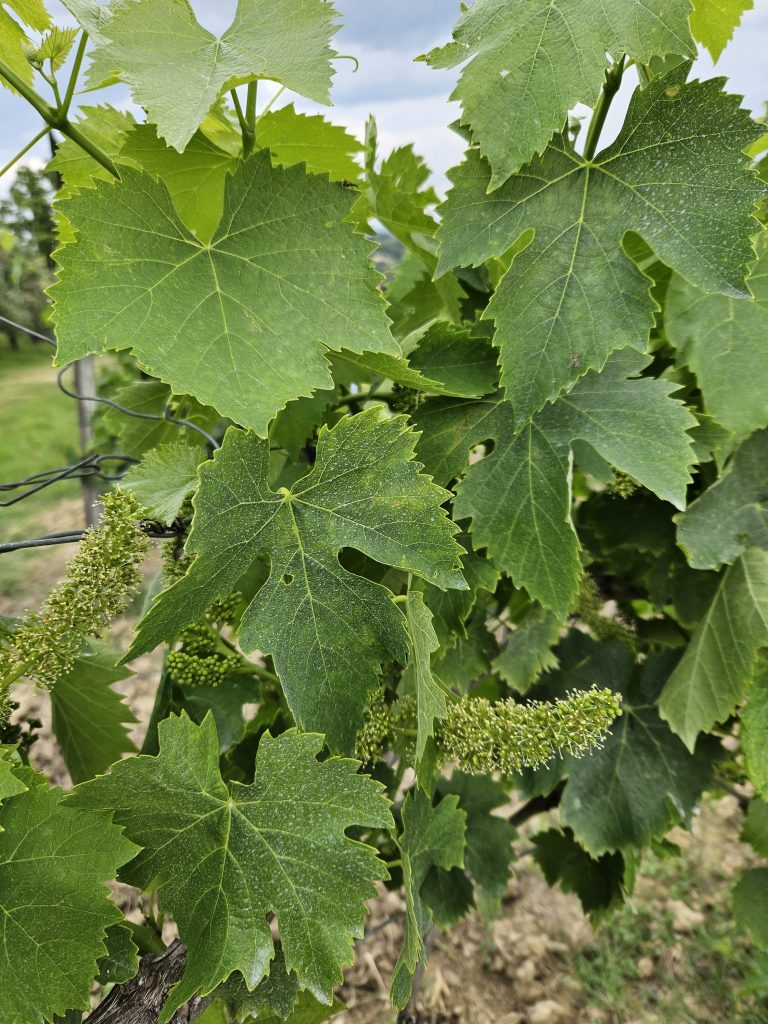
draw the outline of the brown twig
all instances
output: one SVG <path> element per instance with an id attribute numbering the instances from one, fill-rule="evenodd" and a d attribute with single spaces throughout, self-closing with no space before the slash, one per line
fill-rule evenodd
<path id="1" fill-rule="evenodd" d="M 162 954 L 143 956 L 137 975 L 129 982 L 115 986 L 105 999 L 86 1019 L 85 1024 L 157 1024 L 159 1014 L 172 988 L 181 978 L 187 963 L 187 949 L 179 940 L 175 940 Z M 188 1024 L 201 1014 L 213 997 L 193 997 L 175 1013 L 170 1024 Z"/>

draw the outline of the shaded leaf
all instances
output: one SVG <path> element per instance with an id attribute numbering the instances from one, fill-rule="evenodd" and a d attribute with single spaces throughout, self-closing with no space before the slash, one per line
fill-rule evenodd
<path id="1" fill-rule="evenodd" d="M 668 337 L 677 348 L 677 362 L 688 366 L 695 373 L 702 392 L 705 409 L 724 427 L 741 438 L 768 423 L 768 361 L 766 357 L 766 337 L 768 333 L 768 249 L 766 249 L 747 280 L 752 295 L 741 297 L 707 293 L 675 275 L 670 285 L 665 310 L 665 328 Z"/>
<path id="2" fill-rule="evenodd" d="M 625 869 L 623 856 L 618 852 L 606 853 L 595 859 L 575 841 L 571 829 L 560 830 L 552 828 L 533 836 L 534 859 L 541 869 L 547 882 L 551 887 L 559 884 L 563 891 L 574 893 L 579 899 L 585 912 L 595 925 L 623 904 L 625 891 L 624 880 Z"/>
<path id="3" fill-rule="evenodd" d="M 685 512 L 676 517 L 678 542 L 686 553 L 691 566 L 697 569 L 718 569 L 724 563 L 731 564 L 750 547 L 768 549 L 768 429 L 753 434 L 734 453 L 721 477 L 687 508 Z"/>
<path id="4" fill-rule="evenodd" d="M 187 498 L 196 490 L 198 484 L 197 467 L 206 456 L 199 447 L 193 447 L 183 442 L 167 443 L 151 450 L 145 454 L 141 462 L 131 467 L 122 479 L 121 486 L 131 491 L 146 510 L 169 527 L 173 523 Z"/>
<path id="5" fill-rule="evenodd" d="M 78 783 L 102 773 L 125 754 L 135 750 L 127 726 L 134 724 L 137 720 L 121 695 L 112 690 L 113 684 L 131 676 L 132 672 L 122 667 L 116 667 L 117 655 L 105 648 L 93 647 L 77 659 L 72 670 L 58 679 L 51 692 L 52 728 L 73 782 Z"/>
<path id="6" fill-rule="evenodd" d="M 395 1008 L 402 1009 L 408 1002 L 418 961 L 425 959 L 424 940 L 432 922 L 432 915 L 421 894 L 421 889 L 431 868 L 437 866 L 447 871 L 455 867 L 463 867 L 464 857 L 466 814 L 458 807 L 458 797 L 449 794 L 433 807 L 429 798 L 420 789 L 407 794 L 402 809 L 403 830 L 399 840 L 403 864 L 403 882 L 406 900 L 406 917 L 402 948 L 395 967 L 391 987 L 391 998 Z"/>
<path id="7" fill-rule="evenodd" d="M 743 699 L 759 647 L 768 644 L 768 552 L 751 548 L 727 569 L 705 616 L 696 628 L 681 660 L 665 686 L 659 705 L 661 716 L 693 751 L 699 732 L 707 732 L 717 723 L 725 721 Z"/>

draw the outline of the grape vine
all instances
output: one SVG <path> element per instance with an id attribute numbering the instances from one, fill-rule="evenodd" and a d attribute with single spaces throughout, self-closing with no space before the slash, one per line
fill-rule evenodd
<path id="1" fill-rule="evenodd" d="M 414 1011 L 431 928 L 465 911 L 499 912 L 523 827 L 548 882 L 574 892 L 597 921 L 631 893 L 640 859 L 656 857 L 672 827 L 689 827 L 705 792 L 738 787 L 756 856 L 768 854 L 768 358 L 768 135 L 721 79 L 692 77 L 697 44 L 719 56 L 747 6 L 740 0 L 615 0 L 594 6 L 486 0 L 463 6 L 450 41 L 420 58 L 433 68 L 455 68 L 465 154 L 441 203 L 412 145 L 382 155 L 373 118 L 363 141 L 319 113 L 301 114 L 281 93 L 329 103 L 338 19 L 328 0 L 240 0 L 232 25 L 217 39 L 177 0 L 63 1 L 77 25 L 54 26 L 42 0 L 0 2 L 0 83 L 44 120 L 39 137 L 55 137 L 57 276 L 51 295 L 61 389 L 68 365 L 99 355 L 98 454 L 3 485 L 12 505 L 73 476 L 92 475 L 103 489 L 98 527 L 29 540 L 30 546 L 80 542 L 77 552 L 41 607 L 0 621 L 0 1020 L 15 1024 L 88 1020 L 93 992 L 138 1020 L 210 1019 L 228 1024 L 329 1019 L 378 885 L 401 887 L 407 912 L 390 994 L 396 1011 Z M 25 680 L 48 692 L 55 736 L 75 787 L 65 794 L 33 767 L 38 719 L 23 721 L 14 691 Z M 137 751 L 126 727 L 132 717 L 113 686 L 143 654 L 154 659 L 155 703 Z M 737 883 L 734 921 L 768 950 L 768 867 L 754 866 Z M 144 924 L 127 919 L 104 886 L 117 879 L 143 892 Z M 75 97 L 118 82 L 132 93 L 131 113 L 98 100 L 74 113 Z M 102 638 L 132 601 L 133 640 L 117 653 Z M 617 139 L 606 147 L 603 128 L 628 83 L 634 86 Z M 383 277 L 371 259 L 382 229 L 399 256 Z M 263 103 L 258 81 L 277 82 L 279 95 Z M 579 102 L 592 110 L 584 129 L 571 113 Z"/>

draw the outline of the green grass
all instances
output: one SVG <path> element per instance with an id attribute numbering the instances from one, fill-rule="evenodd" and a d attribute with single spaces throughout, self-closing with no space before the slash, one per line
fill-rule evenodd
<path id="1" fill-rule="evenodd" d="M 734 879 L 725 873 L 699 863 L 695 849 L 679 858 L 657 859 L 650 857 L 644 863 L 636 897 L 632 897 L 623 911 L 599 932 L 597 942 L 577 958 L 573 968 L 590 1004 L 602 1010 L 602 1020 L 615 1024 L 633 1021 L 649 1024 L 764 1024 L 768 1019 L 768 978 L 761 955 L 751 947 L 747 937 L 734 931 L 729 892 Z M 705 905 L 704 922 L 683 935 L 676 931 L 665 901 L 671 897 L 691 905 L 703 900 Z M 638 965 L 643 958 L 650 958 L 654 967 L 649 976 L 642 976 Z"/>
<path id="2" fill-rule="evenodd" d="M 51 362 L 52 349 L 42 343 L 36 346 L 25 345 L 16 353 L 7 348 L 0 349 L 0 379 L 2 383 L 2 400 L 0 404 L 1 472 L 3 481 L 19 480 L 41 469 L 67 464 L 78 456 L 77 410 L 75 402 L 58 390 Z M 40 503 L 54 503 L 64 497 L 73 497 L 79 488 L 76 482 L 66 482 L 45 490 L 33 499 L 39 508 Z M 3 509 L 3 526 L 6 530 L 8 520 L 19 513 Z"/>
<path id="3" fill-rule="evenodd" d="M 52 349 L 44 343 L 37 344 L 25 343 L 15 353 L 4 343 L 0 348 L 0 483 L 20 480 L 40 470 L 67 465 L 79 457 L 76 403 L 57 388 L 54 369 L 51 364 Z M 56 505 L 79 496 L 80 486 L 77 481 L 62 481 L 42 490 L 14 506 L 0 509 L 0 539 L 11 540 L 27 537 L 30 533 L 56 531 Z M 28 571 L 29 566 L 37 563 L 24 552 L 0 555 L 0 593 L 12 593 L 19 575 Z M 3 493 L 4 500 L 8 498 L 19 492 Z"/>

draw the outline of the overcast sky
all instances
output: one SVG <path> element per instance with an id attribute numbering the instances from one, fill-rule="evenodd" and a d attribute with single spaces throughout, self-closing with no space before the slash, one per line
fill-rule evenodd
<path id="1" fill-rule="evenodd" d="M 297 99 L 297 106 L 304 110 L 324 110 L 329 117 L 361 134 L 369 112 L 377 116 L 382 151 L 386 152 L 394 146 L 412 141 L 434 170 L 436 187 L 444 190 L 446 169 L 461 160 L 462 140 L 446 126 L 459 115 L 458 105 L 447 102 L 456 77 L 456 71 L 436 72 L 413 58 L 450 38 L 450 28 L 459 6 L 450 0 L 334 0 L 344 24 L 335 41 L 340 53 L 355 54 L 361 65 L 355 74 L 350 61 L 338 61 L 333 94 L 334 108 L 327 109 Z M 747 107 L 760 113 L 768 96 L 768 0 L 755 0 L 755 9 L 747 14 L 714 71 L 730 78 L 730 91 L 744 95 Z M 22 100 L 0 87 L 0 167 L 41 127 L 38 117 Z M 218 35 L 226 29 L 234 13 L 237 0 L 191 0 L 201 22 Z M 622 120 L 622 103 L 615 103 L 602 139 L 606 144 L 617 134 Z M 129 94 L 122 86 L 109 91 L 109 100 L 117 106 L 131 107 Z M 47 5 L 60 24 L 74 22 L 57 0 Z M 697 75 L 706 78 L 713 74 L 712 63 L 706 55 L 698 60 Z M 39 144 L 30 155 L 45 159 L 48 144 Z M 623 92 L 625 100 L 635 81 L 631 72 Z M 80 102 L 93 103 L 97 94 L 84 94 Z M 264 84 L 259 95 L 266 101 L 271 86 Z M 283 101 L 288 102 L 294 97 L 284 94 Z"/>

